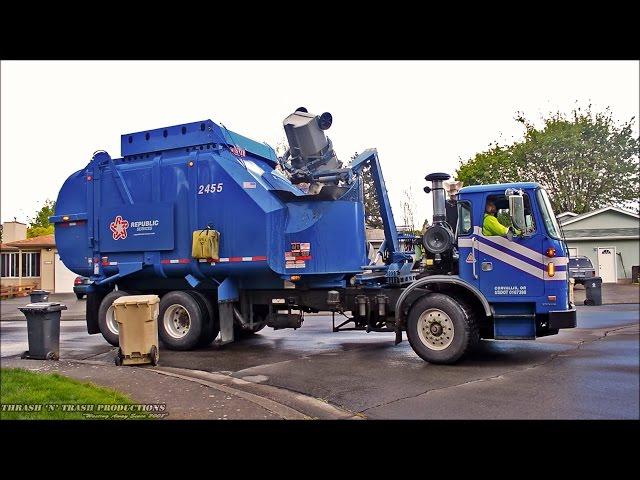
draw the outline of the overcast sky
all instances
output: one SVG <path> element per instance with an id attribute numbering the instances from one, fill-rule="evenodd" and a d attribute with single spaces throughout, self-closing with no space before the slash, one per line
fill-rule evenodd
<path id="1" fill-rule="evenodd" d="M 570 111 L 573 106 L 591 104 L 598 111 L 610 106 L 615 118 L 621 122 L 636 117 L 634 134 L 638 134 L 639 84 L 639 62 L 553 61 L 549 62 L 413 61 L 319 61 L 141 62 L 49 62 L 3 61 L 1 65 L 1 219 L 26 222 L 46 198 L 55 199 L 66 177 L 87 165 L 94 150 L 105 149 L 115 158 L 120 156 L 120 134 L 185 123 L 209 118 L 241 134 L 274 145 L 285 138 L 281 121 L 300 105 L 317 114 L 327 111 L 333 115 L 333 124 L 328 134 L 340 159 L 347 161 L 354 152 L 373 147 L 378 149 L 397 224 L 401 223 L 400 201 L 403 189 L 411 187 L 417 204 L 418 227 L 431 212 L 431 200 L 422 190 L 425 174 L 439 170 L 453 174 L 461 159 L 467 159 L 494 141 L 510 142 L 522 137 L 522 130 L 513 119 L 517 110 L 534 119 L 554 110 Z"/>

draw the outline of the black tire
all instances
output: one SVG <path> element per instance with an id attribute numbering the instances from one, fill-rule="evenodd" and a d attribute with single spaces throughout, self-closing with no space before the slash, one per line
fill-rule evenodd
<path id="1" fill-rule="evenodd" d="M 245 338 L 249 338 L 261 330 L 266 326 L 265 322 L 258 324 L 258 326 L 251 330 L 243 328 L 236 324 L 234 324 L 234 338 L 238 338 L 240 339 Z"/>
<path id="2" fill-rule="evenodd" d="M 83 299 L 85 295 L 83 294 L 81 294 L 77 293 L 76 296 L 78 300 L 82 300 Z"/>
<path id="3" fill-rule="evenodd" d="M 122 366 L 123 362 L 123 357 L 120 349 L 119 348 L 114 359 L 114 364 L 117 366 Z"/>
<path id="4" fill-rule="evenodd" d="M 164 295 L 160 302 L 159 309 L 158 322 L 159 336 L 166 347 L 172 350 L 189 350 L 196 347 L 201 338 L 203 330 L 206 326 L 206 309 L 202 308 L 200 302 L 195 299 L 188 291 L 173 291 Z M 178 338 L 170 333 L 164 320 L 165 312 L 174 305 L 179 305 L 188 313 L 189 319 L 189 327 L 184 335 Z"/>
<path id="5" fill-rule="evenodd" d="M 456 362 L 479 343 L 479 333 L 478 326 L 472 311 L 449 296 L 438 293 L 432 293 L 418 299 L 409 312 L 406 329 L 408 340 L 415 353 L 427 362 L 437 364 L 451 364 Z M 434 313 L 444 312 L 453 325 L 452 331 L 453 335 L 449 345 L 441 350 L 432 349 L 422 340 L 418 329 L 421 328 L 419 320 L 421 315 L 429 309 L 434 309 Z M 448 337 L 443 337 L 445 343 Z"/>
<path id="6" fill-rule="evenodd" d="M 100 305 L 98 315 L 98 325 L 104 339 L 113 346 L 119 346 L 119 341 L 117 332 L 113 332 L 109 327 L 107 323 L 107 313 L 113 302 L 115 300 L 120 297 L 130 295 L 128 292 L 121 290 L 114 290 L 104 297 Z"/>
<path id="7" fill-rule="evenodd" d="M 206 326 L 198 343 L 198 346 L 206 346 L 212 343 L 217 336 L 220 330 L 217 309 L 215 308 L 213 300 L 205 293 L 197 291 L 189 291 L 190 294 L 200 302 L 201 306 L 206 313 Z"/>
<path id="8" fill-rule="evenodd" d="M 239 324 L 234 324 L 234 338 L 240 339 L 253 337 L 252 336 L 256 333 L 262 330 L 266 325 L 266 314 L 269 310 L 258 310 L 258 307 L 254 306 L 254 325 L 253 329 L 243 329 Z"/>
<path id="9" fill-rule="evenodd" d="M 157 366 L 158 364 L 159 358 L 159 354 L 158 349 L 156 345 L 153 345 L 150 350 L 149 354 L 152 366 Z"/>

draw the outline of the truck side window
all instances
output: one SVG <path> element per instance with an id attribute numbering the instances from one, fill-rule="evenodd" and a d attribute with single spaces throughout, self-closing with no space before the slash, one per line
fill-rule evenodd
<path id="1" fill-rule="evenodd" d="M 505 195 L 490 195 L 487 200 L 495 204 L 497 208 L 496 217 L 501 224 L 506 227 L 511 227 L 512 225 L 509 208 L 508 199 Z M 532 212 L 530 199 L 528 193 L 523 195 L 524 200 L 525 214 L 525 220 L 527 228 L 527 233 L 531 234 L 535 232 L 535 224 Z"/>
<path id="2" fill-rule="evenodd" d="M 469 234 L 472 230 L 471 207 L 468 202 L 458 202 L 458 216 L 457 235 L 464 235 Z"/>

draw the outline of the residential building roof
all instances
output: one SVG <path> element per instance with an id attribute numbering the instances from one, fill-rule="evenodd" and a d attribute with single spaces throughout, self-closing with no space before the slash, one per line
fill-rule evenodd
<path id="1" fill-rule="evenodd" d="M 607 211 L 613 211 L 624 214 L 628 215 L 637 219 L 640 219 L 640 215 L 637 213 L 619 208 L 617 207 L 609 206 L 578 215 L 565 219 L 561 220 L 561 225 L 568 225 L 590 217 L 596 215 L 603 213 Z"/>
<path id="2" fill-rule="evenodd" d="M 556 216 L 557 219 L 559 219 L 566 216 L 575 217 L 579 215 L 573 212 L 567 211 L 565 212 L 563 212 L 557 215 Z"/>
<path id="3" fill-rule="evenodd" d="M 55 248 L 55 242 L 53 233 L 48 235 L 43 235 L 22 240 L 6 243 L 8 244 L 3 244 L 3 250 L 5 245 L 11 247 L 16 247 L 21 249 L 34 247 L 51 248 Z"/>

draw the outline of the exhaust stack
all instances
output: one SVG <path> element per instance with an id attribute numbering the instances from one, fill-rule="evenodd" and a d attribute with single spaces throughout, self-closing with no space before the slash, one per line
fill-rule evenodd
<path id="1" fill-rule="evenodd" d="M 429 190 L 431 191 L 433 204 L 433 224 L 446 222 L 445 197 L 445 190 L 443 184 L 443 182 L 450 179 L 450 175 L 443 173 L 433 173 L 426 176 L 425 180 L 433 182 Z"/>
<path id="2" fill-rule="evenodd" d="M 441 259 L 441 255 L 451 250 L 454 244 L 454 235 L 451 228 L 446 220 L 445 191 L 443 182 L 450 179 L 450 175 L 443 173 L 433 173 L 426 176 L 425 180 L 432 182 L 432 186 L 423 188 L 426 193 L 432 193 L 433 209 L 433 224 L 427 228 L 422 238 L 422 243 L 426 250 L 435 255 L 434 260 L 438 263 Z"/>

